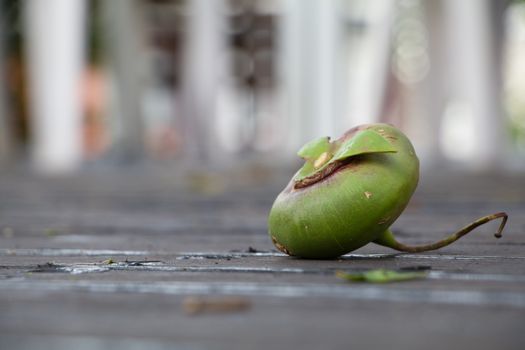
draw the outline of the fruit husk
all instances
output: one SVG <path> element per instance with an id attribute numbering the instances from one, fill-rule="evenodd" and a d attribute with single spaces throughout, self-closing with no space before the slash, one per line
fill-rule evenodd
<path id="1" fill-rule="evenodd" d="M 412 145 L 406 136 L 393 126 L 385 124 L 368 124 L 351 129 L 336 141 L 332 142 L 332 149 L 321 144 L 320 151 L 329 153 L 332 159 L 353 141 L 353 149 L 336 162 L 326 162 L 315 169 L 315 146 L 306 159 L 305 165 L 294 177 L 276 199 L 269 214 L 269 233 L 273 243 L 281 251 L 287 254 L 303 258 L 320 259 L 334 258 L 359 248 L 381 236 L 404 210 L 417 185 L 419 174 L 419 162 Z M 376 148 L 372 146 L 382 143 L 361 136 L 361 142 L 356 142 L 365 131 L 371 131 L 392 146 L 385 148 L 385 143 Z"/>

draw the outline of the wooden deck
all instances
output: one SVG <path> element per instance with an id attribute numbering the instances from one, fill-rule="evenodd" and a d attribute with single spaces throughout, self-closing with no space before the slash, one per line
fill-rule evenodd
<path id="1" fill-rule="evenodd" d="M 274 197 L 285 184 L 287 175 L 254 167 L 235 174 L 185 176 L 156 171 L 101 171 L 60 179 L 42 179 L 22 173 L 9 173 L 0 175 L 0 349 L 268 349 L 272 348 L 307 349 L 379 348 L 396 349 L 523 349 L 525 342 L 525 176 L 425 174 L 411 205 L 393 227 L 402 241 L 410 243 L 422 243 L 438 239 L 482 215 L 505 210 L 510 218 L 502 239 L 497 240 L 492 236 L 499 223 L 490 223 L 440 251 L 417 254 L 398 254 L 386 248 L 370 245 L 340 259 L 326 261 L 300 260 L 282 255 L 273 248 L 266 232 L 266 217 Z M 343 282 L 334 276 L 336 270 L 359 271 L 376 268 L 429 271 L 427 279 L 380 285 Z"/>

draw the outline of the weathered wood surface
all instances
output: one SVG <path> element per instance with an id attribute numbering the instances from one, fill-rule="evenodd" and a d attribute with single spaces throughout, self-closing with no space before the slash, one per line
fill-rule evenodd
<path id="1" fill-rule="evenodd" d="M 492 234 L 499 223 L 490 223 L 440 251 L 417 254 L 397 254 L 385 248 L 370 245 L 340 259 L 327 261 L 301 260 L 287 257 L 275 251 L 266 234 L 266 217 L 273 199 L 287 179 L 263 169 L 251 169 L 235 175 L 183 177 L 167 173 L 138 171 L 100 172 L 61 179 L 40 179 L 22 174 L 2 174 L 0 180 L 0 348 L 67 349 L 109 348 L 114 349 L 231 349 L 284 348 L 322 349 L 360 347 L 399 349 L 469 348 L 476 349 L 522 349 L 525 340 L 525 176 L 482 176 L 426 174 L 410 206 L 394 226 L 401 240 L 410 243 L 422 243 L 437 239 L 479 217 L 493 212 L 506 211 L 510 217 L 503 239 L 496 240 Z M 428 270 L 428 279 L 382 285 L 345 283 L 334 276 L 336 270 L 359 271 L 376 268 Z"/>

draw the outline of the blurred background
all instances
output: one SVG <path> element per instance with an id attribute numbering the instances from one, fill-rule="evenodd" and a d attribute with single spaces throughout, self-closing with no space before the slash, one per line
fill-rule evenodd
<path id="1" fill-rule="evenodd" d="M 45 0 L 2 0 L 0 12 L 0 169 L 11 169 L 23 165 L 39 173 L 54 174 L 77 172 L 90 167 L 163 164 L 182 169 L 222 169 L 245 164 L 280 166 L 297 165 L 296 149 L 314 137 L 328 135 L 336 137 L 357 124 L 376 122 L 392 123 L 408 134 L 415 146 L 424 169 L 446 168 L 485 171 L 523 172 L 525 168 L 525 2 L 505 0 L 376 0 Z"/>

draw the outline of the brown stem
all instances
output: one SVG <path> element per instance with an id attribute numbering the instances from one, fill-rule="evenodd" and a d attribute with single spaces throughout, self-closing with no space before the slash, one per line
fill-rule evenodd
<path id="1" fill-rule="evenodd" d="M 455 233 L 441 240 L 434 243 L 416 246 L 408 246 L 394 240 L 389 242 L 388 246 L 394 249 L 405 252 L 415 253 L 434 250 L 447 246 L 478 227 L 490 221 L 500 218 L 502 218 L 501 223 L 495 235 L 496 238 L 501 238 L 503 229 L 509 216 L 504 212 L 500 212 L 482 217 L 464 227 Z"/>

